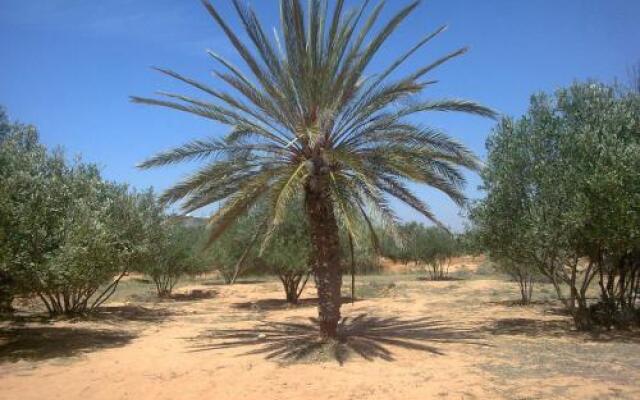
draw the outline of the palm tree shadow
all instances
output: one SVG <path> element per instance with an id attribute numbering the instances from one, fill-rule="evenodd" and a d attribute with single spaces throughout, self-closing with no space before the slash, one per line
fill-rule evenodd
<path id="1" fill-rule="evenodd" d="M 247 302 L 239 302 L 231 304 L 232 308 L 244 310 L 248 309 L 257 310 L 264 310 L 269 311 L 276 310 L 280 310 L 292 308 L 317 307 L 318 303 L 318 297 L 313 297 L 311 298 L 307 298 L 299 299 L 296 304 L 292 304 L 281 298 L 270 298 Z M 341 297 L 342 304 L 343 304 L 361 301 L 361 299 L 353 299 L 350 297 Z"/>
<path id="2" fill-rule="evenodd" d="M 298 361 L 310 358 L 319 358 L 328 356 L 335 359 L 341 365 L 354 355 L 369 361 L 379 358 L 388 361 L 395 361 L 391 347 L 395 347 L 425 352 L 435 355 L 446 354 L 435 345 L 445 343 L 461 343 L 486 346 L 487 344 L 479 341 L 467 330 L 456 329 L 446 326 L 440 321 L 424 318 L 405 320 L 396 317 L 382 318 L 362 314 L 352 318 L 347 317 L 340 322 L 338 330 L 338 341 L 323 341 L 319 336 L 318 320 L 310 317 L 310 323 L 266 322 L 252 329 L 211 330 L 193 339 L 204 343 L 195 344 L 192 351 L 202 351 L 250 346 L 257 347 L 242 354 L 264 354 L 266 359 L 272 359 L 282 361 Z"/>

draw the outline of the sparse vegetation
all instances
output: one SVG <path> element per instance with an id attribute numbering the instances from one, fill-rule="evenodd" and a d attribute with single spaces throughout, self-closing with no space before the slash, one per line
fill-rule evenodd
<path id="1" fill-rule="evenodd" d="M 12 3 L 0 15 L 0 32 L 18 33 L 1 71 L 21 70 L 3 89 L 20 110 L 42 128 L 13 121 L 0 106 L 0 398 L 199 399 L 295 398 L 376 399 L 640 399 L 640 63 L 628 69 L 628 80 L 574 82 L 551 93 L 535 93 L 520 118 L 498 113 L 478 103 L 454 98 L 422 99 L 436 82 L 430 73 L 468 51 L 464 47 L 415 65 L 408 65 L 446 26 L 416 37 L 424 21 L 408 22 L 420 0 L 370 2 L 366 0 L 276 0 L 255 2 L 259 15 L 246 0 L 202 1 L 202 18 L 212 18 L 222 36 L 206 39 L 217 51 L 206 51 L 217 66 L 210 84 L 164 68 L 153 68 L 188 92 L 157 92 L 157 97 L 130 97 L 133 103 L 155 106 L 152 123 L 140 123 L 110 102 L 102 81 L 143 82 L 117 91 L 140 90 L 146 79 L 120 71 L 135 48 L 134 62 L 157 57 L 139 51 L 161 49 L 192 58 L 176 64 L 192 72 L 200 61 L 188 53 L 203 37 L 165 29 L 151 41 L 134 29 L 149 16 L 138 1 L 99 6 L 127 9 L 125 14 L 95 18 L 83 7 Z M 461 122 L 468 132 L 489 132 L 484 160 L 438 128 L 443 120 L 426 118 L 432 112 L 467 113 L 495 126 Z M 169 132 L 186 133 L 199 122 L 163 120 L 165 108 L 192 114 L 227 130 L 177 147 Z M 510 39 L 482 48 L 502 51 L 491 56 L 492 66 L 533 52 L 537 43 Z M 549 7 L 545 29 L 558 25 L 574 32 L 579 25 L 553 14 L 567 12 L 584 22 L 593 7 Z M 177 182 L 142 177 L 140 169 L 200 163 Z M 149 19 L 159 25 L 187 15 L 188 2 L 155 2 L 148 12 L 172 10 Z M 497 20 L 489 19 L 494 10 L 477 14 L 484 27 L 500 26 L 502 35 L 527 21 L 509 10 Z M 28 73 L 40 59 L 61 68 L 51 73 L 53 101 L 41 92 L 42 85 Z M 501 71 L 460 79 L 453 92 L 494 88 Z M 577 76 L 600 75 L 605 61 L 619 62 L 620 45 L 596 39 L 606 45 L 594 69 L 575 71 Z M 619 24 L 635 20 L 617 3 L 595 7 Z M 469 202 L 464 192 L 469 173 L 479 173 L 482 183 Z M 536 58 L 559 64 L 564 80 L 568 66 L 555 50 Z M 583 46 L 594 38 L 579 31 L 579 69 L 588 65 Z M 519 109 L 517 98 L 496 91 L 507 113 Z M 86 48 L 91 43 L 91 74 L 76 68 Z M 128 142 L 112 132 L 127 126 L 143 131 Z M 146 146 L 169 147 L 134 166 Z M 459 221 L 440 203 L 443 199 L 464 210 Z M 557 80 L 532 81 L 517 87 L 556 87 Z M 39 41 L 54 49 L 43 56 L 30 45 Z M 84 84 L 95 97 L 84 96 L 69 76 Z M 63 29 L 58 20 L 73 16 L 74 29 Z M 58 40 L 68 34 L 79 40 L 70 47 Z M 616 25 L 613 36 L 634 42 Z M 555 31 L 550 44 L 565 46 Z M 82 150 L 93 162 L 67 152 Z M 157 195 L 146 181 L 166 189 Z M 54 27 L 53 40 L 39 40 Z M 103 123 L 103 113 L 121 126 Z M 128 41 L 114 32 L 125 27 Z M 135 146 L 137 151 L 121 152 L 123 146 Z M 180 27 L 202 25 L 194 19 Z M 100 42 L 89 40 L 100 30 Z M 88 145 L 100 146 L 100 157 Z"/>
<path id="2" fill-rule="evenodd" d="M 430 280 L 444 280 L 449 279 L 449 270 L 451 258 L 460 254 L 461 245 L 459 240 L 450 233 L 441 228 L 435 227 L 427 227 L 422 224 L 414 222 L 411 222 L 400 226 L 399 231 L 400 239 L 400 243 L 398 244 L 392 240 L 385 241 L 384 255 L 388 257 L 402 262 L 406 264 L 411 263 L 426 272 Z"/>

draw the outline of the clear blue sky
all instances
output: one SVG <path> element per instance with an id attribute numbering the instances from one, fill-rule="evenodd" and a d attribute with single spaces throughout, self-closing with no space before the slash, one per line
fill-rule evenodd
<path id="1" fill-rule="evenodd" d="M 0 103 L 6 107 L 13 118 L 37 125 L 47 146 L 63 146 L 70 155 L 82 154 L 85 160 L 99 163 L 107 178 L 127 182 L 137 187 L 153 186 L 161 190 L 184 175 L 192 166 L 145 171 L 135 170 L 135 164 L 153 153 L 198 137 L 221 134 L 225 129 L 190 115 L 128 103 L 128 95 L 148 95 L 157 90 L 182 90 L 181 86 L 149 69 L 151 65 L 165 66 L 216 85 L 209 72 L 216 66 L 204 51 L 210 48 L 235 61 L 239 61 L 220 31 L 197 0 L 0 0 Z M 449 24 L 449 30 L 411 59 L 404 71 L 420 66 L 451 50 L 468 45 L 472 51 L 437 70 L 431 76 L 441 82 L 426 95 L 437 97 L 462 97 L 479 101 L 509 115 L 520 115 L 526 108 L 530 94 L 539 91 L 551 91 L 574 81 L 592 78 L 610 82 L 616 77 L 624 79 L 628 67 L 640 59 L 640 0 L 562 0 L 510 1 L 431 0 L 423 2 L 419 9 L 391 39 L 373 64 L 371 71 L 379 70 L 390 58 L 416 41 L 418 37 L 442 24 Z M 419 118 L 421 122 L 445 129 L 483 157 L 485 138 L 494 123 L 477 117 L 429 114 Z M 463 224 L 456 207 L 441 195 L 429 190 L 419 190 L 442 220 L 457 230 Z M 253 0 L 253 4 L 267 27 L 278 25 L 278 9 L 276 0 Z M 240 26 L 227 0 L 213 0 L 232 26 Z M 469 173 L 468 196 L 477 198 L 479 178 Z M 423 220 L 406 207 L 397 206 L 398 213 L 405 219 Z M 386 15 L 407 1 L 388 1 Z"/>

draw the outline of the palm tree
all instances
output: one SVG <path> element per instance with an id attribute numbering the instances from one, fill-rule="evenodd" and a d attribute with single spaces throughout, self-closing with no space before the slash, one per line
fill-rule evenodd
<path id="1" fill-rule="evenodd" d="M 440 132 L 411 122 L 408 118 L 419 113 L 434 111 L 456 111 L 494 117 L 495 112 L 474 102 L 456 99 L 421 100 L 416 97 L 435 81 L 423 80 L 436 67 L 465 52 L 466 48 L 456 50 L 399 79 L 390 79 L 392 73 L 412 55 L 446 28 L 441 28 L 421 38 L 415 45 L 377 74 L 367 73 L 367 67 L 394 30 L 417 8 L 418 1 L 410 3 L 376 29 L 384 3 L 377 4 L 365 18 L 368 0 L 356 9 L 343 13 L 344 0 L 338 0 L 330 13 L 326 1 L 309 0 L 306 13 L 298 0 L 280 0 L 281 29 L 272 40 L 264 30 L 254 11 L 237 0 L 232 2 L 253 48 L 243 43 L 212 4 L 203 0 L 205 8 L 224 32 L 250 71 L 247 75 L 238 67 L 212 51 L 207 52 L 223 68 L 214 75 L 233 89 L 232 93 L 199 82 L 170 70 L 157 68 L 160 72 L 198 89 L 210 97 L 206 100 L 170 93 L 160 93 L 162 98 L 131 97 L 133 102 L 170 108 L 194 114 L 228 126 L 231 130 L 221 139 L 211 138 L 194 141 L 154 156 L 140 164 L 141 169 L 195 160 L 206 162 L 203 167 L 165 192 L 161 199 L 167 203 L 180 202 L 185 213 L 216 203 L 221 207 L 210 218 L 210 240 L 214 241 L 241 215 L 249 211 L 258 202 L 269 204 L 265 230 L 272 231 L 283 219 L 293 201 L 303 201 L 309 224 L 312 247 L 312 265 L 319 298 L 319 319 L 322 338 L 334 338 L 340 317 L 342 273 L 339 236 L 343 228 L 351 240 L 358 240 L 355 225 L 372 227 L 372 216 L 391 227 L 398 220 L 388 203 L 391 196 L 400 200 L 438 224 L 430 208 L 408 188 L 407 183 L 412 181 L 438 189 L 460 205 L 466 200 L 462 192 L 464 179 L 459 168 L 478 169 L 479 161 L 462 145 Z"/>

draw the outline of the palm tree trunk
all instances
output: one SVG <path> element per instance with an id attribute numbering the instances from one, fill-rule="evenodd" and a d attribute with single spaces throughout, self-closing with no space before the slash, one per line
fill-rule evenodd
<path id="1" fill-rule="evenodd" d="M 305 205 L 310 228 L 312 255 L 312 267 L 318 292 L 320 333 L 323 338 L 337 338 L 337 328 L 340 317 L 342 274 L 340 258 L 339 233 L 332 202 L 325 184 L 318 184 L 323 179 L 319 176 L 318 180 L 306 186 L 305 191 Z"/>

